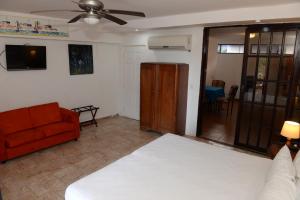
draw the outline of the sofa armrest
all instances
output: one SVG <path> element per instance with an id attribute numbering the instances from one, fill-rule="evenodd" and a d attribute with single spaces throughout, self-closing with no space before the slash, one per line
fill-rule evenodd
<path id="1" fill-rule="evenodd" d="M 79 124 L 79 118 L 78 113 L 75 112 L 64 108 L 60 108 L 61 113 L 63 120 L 63 121 L 72 122 L 72 123 L 75 122 L 75 123 L 78 122 Z"/>
<path id="2" fill-rule="evenodd" d="M 0 130 L 0 162 L 4 161 L 8 158 L 6 158 L 6 154 L 5 151 L 6 153 L 5 146 L 5 137 L 4 133 Z"/>
<path id="3" fill-rule="evenodd" d="M 64 108 L 60 108 L 60 110 L 62 117 L 63 121 L 70 122 L 68 123 L 73 123 L 75 125 L 76 129 L 76 137 L 79 138 L 80 132 L 80 126 L 79 117 L 78 113 L 75 112 Z"/>

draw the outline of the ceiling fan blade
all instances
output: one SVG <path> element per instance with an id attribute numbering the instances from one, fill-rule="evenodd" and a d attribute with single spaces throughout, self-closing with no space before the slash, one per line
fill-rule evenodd
<path id="1" fill-rule="evenodd" d="M 104 10 L 111 14 L 118 14 L 129 15 L 142 17 L 146 17 L 146 15 L 142 12 L 131 11 L 119 10 L 114 10 L 108 9 L 110 10 Z"/>
<path id="2" fill-rule="evenodd" d="M 74 23 L 81 19 L 82 18 L 84 18 L 86 14 L 81 14 L 77 16 L 70 20 L 68 23 Z"/>
<path id="3" fill-rule="evenodd" d="M 114 22 L 120 25 L 124 25 L 128 23 L 127 22 L 123 20 L 108 14 L 101 14 L 102 17 Z"/>
<path id="4" fill-rule="evenodd" d="M 35 11 L 29 12 L 32 14 L 41 13 L 56 12 L 84 12 L 86 11 L 78 10 L 37 10 L 39 11 Z"/>

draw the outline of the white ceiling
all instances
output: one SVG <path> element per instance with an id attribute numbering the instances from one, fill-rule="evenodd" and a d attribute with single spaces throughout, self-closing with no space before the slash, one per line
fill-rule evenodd
<path id="1" fill-rule="evenodd" d="M 292 3 L 299 2 L 299 0 L 103 0 L 104 5 L 105 3 L 105 8 L 112 9 L 119 9 L 139 11 L 145 12 L 148 17 L 165 16 L 178 14 L 199 12 L 225 9 L 247 7 L 261 6 Z M 34 10 L 57 9 L 76 9 L 77 5 L 70 0 L 0 0 L 0 9 L 6 11 L 12 11 L 28 13 Z M 42 14 L 40 15 L 69 19 L 77 14 L 71 13 L 64 14 L 60 13 L 48 13 L 46 14 Z"/>

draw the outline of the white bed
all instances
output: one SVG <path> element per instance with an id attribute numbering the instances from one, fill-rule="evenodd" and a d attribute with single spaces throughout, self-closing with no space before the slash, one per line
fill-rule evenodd
<path id="1" fill-rule="evenodd" d="M 148 144 L 129 155 L 90 175 L 70 185 L 67 189 L 65 195 L 65 200 L 255 200 L 258 194 L 263 187 L 266 175 L 271 165 L 271 160 L 246 154 L 200 142 L 171 134 L 167 134 Z"/>

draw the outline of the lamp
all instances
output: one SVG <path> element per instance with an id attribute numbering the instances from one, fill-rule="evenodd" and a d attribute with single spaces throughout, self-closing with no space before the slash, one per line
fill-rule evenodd
<path id="1" fill-rule="evenodd" d="M 281 135 L 287 138 L 286 146 L 291 147 L 291 139 L 299 139 L 299 135 L 300 125 L 299 123 L 291 121 L 285 121 L 281 131 Z"/>

